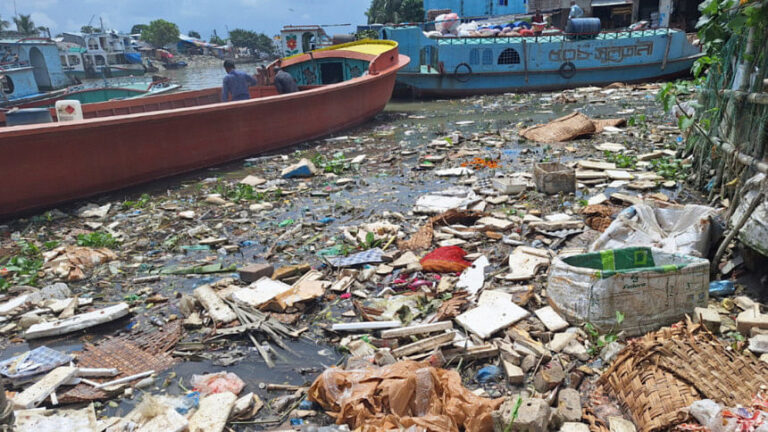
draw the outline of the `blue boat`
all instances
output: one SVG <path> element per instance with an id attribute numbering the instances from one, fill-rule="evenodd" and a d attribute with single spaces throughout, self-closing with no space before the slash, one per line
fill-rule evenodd
<path id="1" fill-rule="evenodd" d="M 398 73 L 396 92 L 399 96 L 430 97 L 453 97 L 480 94 L 563 89 L 594 85 L 607 85 L 615 82 L 632 83 L 668 79 L 688 74 L 694 61 L 701 56 L 700 49 L 690 43 L 685 32 L 673 29 L 660 29 L 605 31 L 589 35 L 563 34 L 547 34 L 535 36 L 469 37 L 443 36 L 427 37 L 419 26 L 385 27 L 380 31 L 382 38 L 398 41 L 401 53 L 412 58 L 411 63 Z"/>
<path id="2" fill-rule="evenodd" d="M 57 47 L 55 43 L 47 39 L 34 38 L 0 40 L 0 108 L 7 108 L 63 94 L 71 82 L 62 69 L 59 60 Z"/>

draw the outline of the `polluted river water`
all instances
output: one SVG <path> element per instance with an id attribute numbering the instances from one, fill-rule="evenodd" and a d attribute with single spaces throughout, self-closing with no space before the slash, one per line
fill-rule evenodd
<path id="1" fill-rule="evenodd" d="M 83 281 L 68 283 L 73 292 L 102 306 L 124 301 L 130 302 L 133 313 L 123 319 L 82 332 L 25 343 L 22 339 L 4 339 L 1 359 L 41 345 L 68 352 L 81 349 L 84 342 L 95 343 L 107 336 L 153 329 L 183 317 L 179 299 L 201 286 L 225 278 L 239 279 L 235 270 L 208 274 L 163 274 L 163 268 L 218 263 L 224 268 L 265 261 L 276 267 L 306 263 L 331 273 L 321 251 L 343 245 L 343 228 L 380 220 L 385 213 L 400 224 L 409 237 L 425 220 L 410 211 L 420 195 L 516 172 L 531 172 L 534 161 L 570 161 L 592 155 L 603 156 L 592 145 L 614 141 L 638 152 L 675 147 L 679 134 L 655 101 L 656 85 L 610 91 L 596 89 L 549 93 L 513 94 L 430 101 L 391 101 L 383 112 L 367 123 L 337 135 L 274 152 L 78 202 L 33 216 L 4 222 L 0 230 L 0 240 L 8 243 L 22 241 L 72 243 L 79 233 L 109 232 L 119 239 L 118 260 L 94 268 Z M 331 323 L 349 321 L 352 300 L 331 293 L 294 315 L 285 317 L 293 328 L 308 328 L 298 339 L 287 342 L 292 354 L 273 344 L 275 367 L 269 369 L 249 340 L 243 337 L 219 338 L 210 343 L 206 327 L 187 331 L 177 351 L 178 364 L 160 374 L 153 385 L 141 391 L 150 394 L 183 394 L 193 374 L 232 371 L 247 383 L 243 393 L 255 391 L 265 402 L 284 393 L 266 392 L 264 384 L 309 385 L 319 373 L 343 360 L 346 351 L 340 348 L 340 335 L 328 331 Z M 538 144 L 521 139 L 516 133 L 524 127 L 551 120 L 578 109 L 592 118 L 620 117 L 642 119 L 626 130 L 558 144 Z M 575 195 L 550 198 L 533 192 L 486 209 L 507 214 L 571 212 L 595 192 L 588 187 L 577 190 Z M 219 66 L 161 72 L 188 90 L 218 86 L 224 73 Z M 280 180 L 280 170 L 302 158 L 325 161 L 325 172 L 308 179 Z M 124 416 L 142 399 L 136 394 L 103 402 L 99 415 Z M 271 192 L 257 196 L 239 194 L 237 182 L 249 175 L 266 179 Z M 259 425 L 284 415 L 266 406 L 252 423 L 235 425 L 236 430 L 258 430 L 275 424 Z M 494 262 L 494 272 L 512 248 L 502 242 L 477 246 Z M 105 218 L 88 219 L 78 216 L 79 209 L 88 204 L 111 205 Z M 462 166 L 476 166 L 473 177 L 445 177 L 434 174 L 436 169 Z M 393 282 L 390 275 L 361 291 L 358 301 L 370 300 Z M 682 202 L 694 198 L 677 186 L 658 190 Z M 218 193 L 229 203 L 221 206 L 205 202 L 207 196 Z M 478 159 L 495 162 L 495 169 L 469 163 Z M 59 280 L 46 274 L 37 284 L 41 287 Z M 269 209 L 252 211 L 252 205 L 269 201 Z M 305 227 L 287 238 L 280 237 L 301 223 Z M 200 244 L 202 238 L 223 238 L 222 243 Z M 192 219 L 178 217 L 183 210 L 195 212 Z M 366 158 L 354 166 L 348 161 L 363 154 Z M 491 387 L 488 394 L 499 396 L 505 390 Z M 241 69 L 250 72 L 256 65 L 243 65 Z M 150 294 L 164 300 L 152 303 Z"/>

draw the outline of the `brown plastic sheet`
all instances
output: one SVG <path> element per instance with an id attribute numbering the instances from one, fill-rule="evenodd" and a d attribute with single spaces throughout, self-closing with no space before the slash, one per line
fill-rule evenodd
<path id="1" fill-rule="evenodd" d="M 535 125 L 525 129 L 519 132 L 520 136 L 533 141 L 549 143 L 568 141 L 583 136 L 602 132 L 606 126 L 617 126 L 624 123 L 625 119 L 612 119 L 594 120 L 579 112 L 575 112 L 545 124 Z"/>
<path id="2" fill-rule="evenodd" d="M 461 385 L 461 376 L 455 371 L 431 367 L 426 363 L 402 361 L 385 367 L 346 371 L 336 368 L 329 369 L 319 376 L 309 390 L 308 397 L 319 404 L 335 418 L 337 424 L 347 424 L 351 428 L 366 432 L 386 431 L 391 429 L 415 427 L 431 432 L 490 432 L 494 430 L 490 413 L 501 405 L 503 398 L 491 400 L 477 396 Z"/>
<path id="3" fill-rule="evenodd" d="M 114 252 L 106 248 L 100 248 L 96 249 L 88 247 L 72 246 L 68 246 L 56 249 L 50 253 L 46 254 L 46 262 L 45 267 L 52 270 L 54 274 L 65 279 L 67 281 L 76 281 L 84 279 L 85 275 L 84 271 L 94 267 L 100 264 L 115 260 L 117 256 Z"/>
<path id="4" fill-rule="evenodd" d="M 764 385 L 768 385 L 768 364 L 729 349 L 701 325 L 689 322 L 665 328 L 634 341 L 618 355 L 614 362 L 601 377 L 599 383 L 625 407 L 629 410 L 640 432 L 646 432 L 669 429 L 685 419 L 680 410 L 701 399 L 711 399 L 726 406 L 749 406 L 753 395 Z"/>

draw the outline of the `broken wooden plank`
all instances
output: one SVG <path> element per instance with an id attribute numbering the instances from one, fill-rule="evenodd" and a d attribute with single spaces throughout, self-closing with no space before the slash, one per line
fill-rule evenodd
<path id="1" fill-rule="evenodd" d="M 129 312 L 129 307 L 127 303 L 122 303 L 94 311 L 81 314 L 68 318 L 50 322 L 46 322 L 32 325 L 23 336 L 27 339 L 33 339 L 66 334 L 112 321 L 127 315 Z"/>
<path id="2" fill-rule="evenodd" d="M 46 375 L 39 381 L 15 396 L 13 400 L 14 407 L 18 409 L 28 409 L 33 408 L 49 397 L 51 393 L 55 392 L 57 388 L 67 382 L 75 376 L 77 372 L 77 368 L 73 367 L 58 367 Z"/>
<path id="3" fill-rule="evenodd" d="M 383 339 L 392 338 L 397 338 L 420 334 L 424 334 L 447 330 L 453 328 L 453 325 L 451 321 L 443 321 L 429 324 L 422 324 L 396 329 L 385 330 L 381 332 L 381 336 Z"/>
<path id="4" fill-rule="evenodd" d="M 237 317 L 230 307 L 225 304 L 212 288 L 208 285 L 204 285 L 194 289 L 194 295 L 200 302 L 214 321 L 221 323 L 227 323 L 235 320 Z"/>
<path id="5" fill-rule="evenodd" d="M 364 322 L 342 323 L 332 324 L 332 331 L 356 331 L 377 330 L 384 329 L 402 327 L 402 322 L 395 320 L 391 321 L 372 321 Z"/>
<path id="6" fill-rule="evenodd" d="M 210 395 L 205 397 L 200 400 L 199 408 L 189 420 L 189 432 L 221 432 L 224 428 L 229 417 L 231 411 L 238 397 L 230 392 L 224 392 Z"/>
<path id="7" fill-rule="evenodd" d="M 431 350 L 444 345 L 450 344 L 456 336 L 456 332 L 450 332 L 427 338 L 398 348 L 392 351 L 392 354 L 395 358 L 409 355 L 420 352 Z"/>

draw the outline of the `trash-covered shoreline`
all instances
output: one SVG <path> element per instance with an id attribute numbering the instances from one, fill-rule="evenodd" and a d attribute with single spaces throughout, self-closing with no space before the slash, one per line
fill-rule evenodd
<path id="1" fill-rule="evenodd" d="M 683 137 L 674 118 L 662 112 L 655 99 L 658 84 L 575 89 L 556 93 L 476 97 L 459 100 L 393 104 L 368 125 L 292 149 L 78 203 L 0 225 L 0 331 L 5 335 L 0 370 L 20 431 L 67 420 L 83 430 L 346 430 L 333 423 L 363 430 L 632 430 L 650 431 L 693 423 L 686 407 L 704 399 L 689 413 L 702 424 L 738 404 L 759 411 L 766 378 L 766 317 L 737 280 L 746 272 L 741 249 L 730 249 L 712 279 L 708 259 L 722 233 L 718 219 L 729 203 L 711 203 L 684 186 L 691 160 L 676 159 Z M 692 362 L 690 368 L 677 368 L 646 359 L 654 349 L 666 349 Z M 718 388 L 735 385 L 746 371 L 737 397 L 725 400 Z M 723 382 L 704 374 L 709 367 L 731 374 Z M 692 357 L 699 345 L 712 355 Z M 706 377 L 708 385 L 691 384 Z"/>

